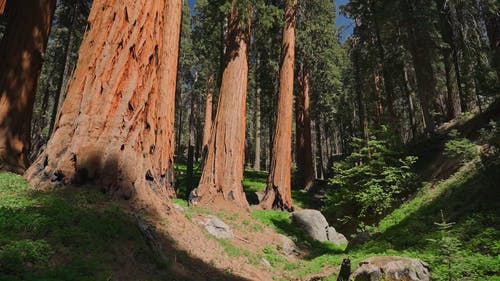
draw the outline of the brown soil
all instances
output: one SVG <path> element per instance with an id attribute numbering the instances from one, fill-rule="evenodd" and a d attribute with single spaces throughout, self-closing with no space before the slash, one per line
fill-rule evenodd
<path id="1" fill-rule="evenodd" d="M 198 222 L 204 220 L 207 216 L 204 211 L 190 213 L 189 220 L 183 212 L 175 209 L 171 210 L 169 214 L 163 217 L 153 216 L 149 217 L 148 221 L 155 226 L 160 237 L 174 237 L 175 250 L 189 254 L 189 259 L 174 254 L 175 262 L 172 269 L 186 278 L 190 276 L 187 280 L 273 280 L 273 275 L 283 275 L 283 272 L 264 266 L 258 257 L 266 246 L 277 247 L 280 243 L 280 238 L 278 233 L 253 219 L 248 211 L 244 209 L 235 209 L 234 205 L 221 200 L 220 204 L 212 205 L 209 212 L 221 219 L 230 226 L 236 238 L 228 240 L 233 246 L 241 250 L 241 255 L 229 255 L 221 244 L 214 238 L 210 236 Z M 163 243 L 166 249 L 171 248 L 172 241 L 166 240 Z M 230 273 L 231 276 L 220 276 L 218 272 Z M 293 261 L 299 258 L 292 256 L 288 260 Z M 250 255 L 255 258 L 252 262 L 249 258 Z M 198 267 L 201 262 L 205 267 Z M 198 261 L 193 264 L 193 260 Z"/>

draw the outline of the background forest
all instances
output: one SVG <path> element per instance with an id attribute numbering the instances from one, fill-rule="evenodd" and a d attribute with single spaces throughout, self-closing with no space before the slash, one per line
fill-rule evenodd
<path id="1" fill-rule="evenodd" d="M 219 115 L 227 114 L 230 123 L 244 122 L 243 155 L 233 162 L 244 161 L 244 178 L 238 182 L 238 168 L 231 162 L 224 170 L 229 182 L 234 176 L 243 196 L 230 192 L 241 208 L 252 205 L 249 219 L 240 213 L 215 213 L 220 217 L 260 234 L 264 226 L 291 237 L 309 251 L 307 257 L 299 261 L 284 258 L 268 245 L 256 253 L 224 240 L 216 240 L 232 260 L 244 255 L 250 264 L 269 261 L 274 280 L 310 280 L 330 265 L 340 266 L 343 256 L 349 255 L 356 263 L 369 254 L 402 255 L 421 258 L 431 263 L 435 280 L 497 280 L 500 273 L 500 221 L 498 213 L 500 154 L 500 3 L 495 0 L 351 0 L 339 6 L 332 0 L 285 1 L 271 0 L 197 0 L 193 3 L 182 2 L 175 89 L 175 117 L 172 121 L 173 158 L 167 162 L 174 167 L 160 177 L 173 187 L 167 193 L 190 221 L 195 217 L 214 213 L 196 207 L 201 188 L 208 181 L 219 181 L 204 174 L 210 169 Z M 106 275 L 96 264 L 87 265 L 78 259 L 90 254 L 68 241 L 65 247 L 77 249 L 70 266 L 44 271 L 56 262 L 46 255 L 59 251 L 28 237 L 46 234 L 60 244 L 73 235 L 99 252 L 111 251 L 106 245 L 93 241 L 93 235 L 105 236 L 108 230 L 90 225 L 95 221 L 133 237 L 142 235 L 113 206 L 105 210 L 107 219 L 88 211 L 80 223 L 79 211 L 70 206 L 82 198 L 72 194 L 65 203 L 54 198 L 69 194 L 45 194 L 33 199 L 24 182 L 7 174 L 0 174 L 7 183 L 0 192 L 0 225 L 0 257 L 0 280 L 59 280 L 56 276 L 66 276 L 67 280 L 87 280 L 83 276 L 89 272 Z M 88 0 L 57 0 L 46 47 L 40 58 L 41 65 L 29 131 L 29 148 L 22 151 L 35 167 L 44 157 L 55 131 L 82 53 L 81 47 L 87 33 L 95 29 L 89 18 L 93 3 Z M 288 212 L 303 208 L 319 209 L 336 229 L 346 235 L 350 243 L 347 249 L 330 244 L 312 241 L 290 223 Z M 224 80 L 232 53 L 230 39 L 246 37 L 248 81 L 232 79 L 230 87 Z M 35 223 L 27 210 L 43 204 L 45 216 L 53 216 L 61 208 L 60 220 L 77 220 L 80 227 L 63 234 L 63 225 L 53 221 L 38 229 L 26 230 L 26 241 L 19 237 L 27 225 Z M 283 86 L 287 46 L 285 42 L 287 27 L 294 30 L 294 51 L 288 89 L 292 89 L 289 110 L 283 107 Z M 240 89 L 243 84 L 247 85 L 243 107 L 236 102 L 220 110 L 222 89 Z M 159 253 L 141 253 L 137 267 L 155 267 L 141 277 L 155 276 L 165 265 L 157 262 Z M 8 36 L 8 21 L 17 14 L 5 8 L 6 1 L 0 1 L 0 50 Z M 289 166 L 289 183 L 280 184 L 277 159 L 283 159 L 285 174 Z M 19 219 L 8 220 L 17 199 L 24 207 Z M 92 209 L 99 204 L 102 195 L 82 195 Z M 218 272 L 214 280 L 238 280 L 228 272 Z M 77 175 L 72 183 L 88 182 L 90 170 Z M 138 251 L 157 246 L 130 239 Z M 291 135 L 280 135 L 283 121 L 292 123 Z M 281 138 L 291 140 L 290 151 L 279 148 Z M 156 171 L 147 170 L 146 182 L 156 181 Z M 336 24 L 338 13 L 350 20 L 343 25 Z M 331 281 L 339 273 L 335 270 L 321 277 Z M 107 257 L 92 253 L 103 264 L 110 262 Z M 183 265 L 196 263 L 183 253 Z M 19 231 L 12 231 L 2 224 L 13 224 Z M 139 106 L 128 102 L 127 109 L 133 111 Z M 151 83 L 161 79 L 152 74 Z M 126 191 L 121 196 L 128 200 L 130 196 Z M 255 209 L 259 202 L 265 210 Z M 128 50 L 135 55 L 135 45 Z M 126 22 L 130 16 L 125 7 Z M 150 155 L 158 148 L 152 145 Z M 154 50 L 158 61 L 157 44 Z"/>

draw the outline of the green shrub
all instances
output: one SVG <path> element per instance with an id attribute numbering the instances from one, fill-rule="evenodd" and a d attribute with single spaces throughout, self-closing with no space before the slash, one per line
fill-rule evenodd
<path id="1" fill-rule="evenodd" d="M 324 210 L 329 216 L 337 220 L 337 225 L 351 228 L 358 225 L 363 230 L 365 225 L 370 225 L 385 214 L 396 204 L 402 202 L 405 194 L 418 182 L 417 177 L 413 170 L 413 166 L 418 157 L 413 156 L 406 156 L 399 152 L 397 147 L 390 140 L 387 130 L 383 130 L 380 137 L 372 136 L 368 143 L 360 139 L 353 139 L 354 152 L 343 161 L 334 165 L 334 177 L 330 179 L 331 190 L 328 195 L 325 203 Z"/>
<path id="2" fill-rule="evenodd" d="M 469 161 L 475 158 L 480 154 L 477 147 L 473 142 L 466 138 L 460 138 L 459 134 L 457 130 L 451 130 L 449 134 L 450 140 L 445 143 L 445 147 L 444 154 L 449 157 L 459 160 L 464 163 Z"/>

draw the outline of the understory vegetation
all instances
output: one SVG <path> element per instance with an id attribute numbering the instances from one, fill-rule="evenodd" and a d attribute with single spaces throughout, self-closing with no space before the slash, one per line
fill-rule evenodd
<path id="1" fill-rule="evenodd" d="M 330 217 L 335 218 L 335 225 L 341 228 L 358 228 L 363 232 L 365 225 L 376 223 L 377 219 L 387 214 L 392 207 L 404 201 L 407 194 L 418 186 L 418 178 L 413 168 L 417 160 L 417 156 L 405 156 L 402 148 L 395 145 L 386 129 L 382 129 L 378 138 L 375 134 L 368 140 L 353 138 L 353 152 L 343 161 L 335 164 L 333 170 L 333 176 L 330 181 L 331 190 L 326 199 L 324 210 Z"/>
<path id="2" fill-rule="evenodd" d="M 262 232 L 265 225 L 293 239 L 301 249 L 306 249 L 307 255 L 296 261 L 290 261 L 273 246 L 267 245 L 258 253 L 233 245 L 230 240 L 216 239 L 229 257 L 246 256 L 250 263 L 258 265 L 263 258 L 270 262 L 276 280 L 288 280 L 321 273 L 326 268 L 339 265 L 344 257 L 349 256 L 354 264 L 369 256 L 378 255 L 397 255 L 419 258 L 430 263 L 434 280 L 497 280 L 500 273 L 500 218 L 498 208 L 499 197 L 498 188 L 500 164 L 497 151 L 490 151 L 465 162 L 460 169 L 447 179 L 432 183 L 425 183 L 404 202 L 391 211 L 376 224 L 364 226 L 363 231 L 368 232 L 371 238 L 365 243 L 349 245 L 348 249 L 340 248 L 331 243 L 314 241 L 306 237 L 303 232 L 292 224 L 288 212 L 251 209 L 253 220 L 246 220 L 240 225 L 248 231 Z M 112 201 L 95 188 L 89 187 L 53 192 L 40 192 L 28 189 L 28 184 L 21 177 L 3 172 L 0 176 L 0 273 L 0 280 L 113 280 L 123 275 L 120 264 L 125 263 L 124 259 L 131 259 L 140 266 L 134 280 L 165 280 L 169 267 L 150 251 L 147 244 L 130 215 L 123 213 L 117 203 Z M 266 178 L 265 173 L 246 171 L 246 189 L 250 192 L 261 190 Z M 204 210 L 190 206 L 183 199 L 175 199 L 174 203 L 182 205 L 188 218 L 194 213 L 208 213 Z M 372 161 L 381 161 L 376 151 L 386 146 L 373 139 Z M 237 215 L 221 213 L 215 214 L 227 222 L 235 220 Z M 456 138 L 452 137 L 446 144 L 447 148 L 455 145 Z M 329 207 L 333 198 L 328 196 L 324 205 Z M 322 280 L 335 280 L 335 274 Z M 177 172 L 181 181 L 182 165 Z"/>

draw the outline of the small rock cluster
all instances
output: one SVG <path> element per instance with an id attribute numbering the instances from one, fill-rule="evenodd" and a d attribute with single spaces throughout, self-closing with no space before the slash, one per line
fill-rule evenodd
<path id="1" fill-rule="evenodd" d="M 329 225 L 326 219 L 320 211 L 316 210 L 308 209 L 299 210 L 292 213 L 292 222 L 296 225 L 301 228 L 311 237 L 316 240 L 321 241 L 330 241 L 338 245 L 345 245 L 349 242 L 344 235 L 336 231 L 334 227 L 330 226 Z"/>
<path id="2" fill-rule="evenodd" d="M 230 227 L 220 219 L 216 216 L 208 215 L 205 220 L 199 222 L 199 224 L 203 225 L 207 232 L 209 233 L 217 238 L 224 239 L 230 239 L 234 238 L 234 235 Z"/>

